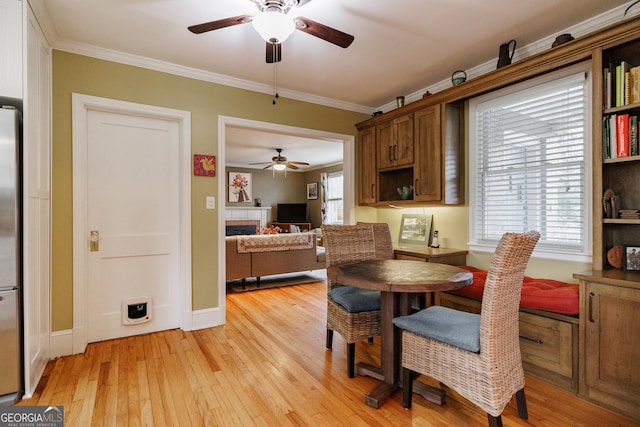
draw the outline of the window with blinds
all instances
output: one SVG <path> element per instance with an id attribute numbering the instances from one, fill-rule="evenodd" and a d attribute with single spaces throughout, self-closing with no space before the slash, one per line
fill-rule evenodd
<path id="1" fill-rule="evenodd" d="M 338 173 L 333 173 L 328 175 L 327 182 L 327 193 L 326 197 L 327 217 L 327 224 L 343 224 L 343 172 Z"/>
<path id="2" fill-rule="evenodd" d="M 578 72 L 574 69 L 570 75 L 549 76 L 530 82 L 524 87 L 508 88 L 470 101 L 470 147 L 471 245 L 493 247 L 505 232 L 539 231 L 542 236 L 535 251 L 582 255 L 590 255 L 590 178 L 586 175 L 590 157 L 589 115 L 590 93 L 586 71 Z"/>

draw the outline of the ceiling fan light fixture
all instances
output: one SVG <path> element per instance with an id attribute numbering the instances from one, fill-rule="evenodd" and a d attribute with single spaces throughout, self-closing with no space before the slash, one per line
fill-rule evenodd
<path id="1" fill-rule="evenodd" d="M 296 27 L 295 21 L 285 14 L 278 10 L 266 10 L 256 15 L 252 21 L 253 26 L 263 39 L 270 43 L 282 43 L 292 34 Z"/>
<path id="2" fill-rule="evenodd" d="M 273 169 L 279 171 L 285 170 L 286 168 L 286 164 L 282 163 L 277 163 L 273 165 Z"/>

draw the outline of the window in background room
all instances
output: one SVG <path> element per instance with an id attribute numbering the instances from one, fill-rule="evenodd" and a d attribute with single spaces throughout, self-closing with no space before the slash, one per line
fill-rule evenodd
<path id="1" fill-rule="evenodd" d="M 327 178 L 327 192 L 326 199 L 327 219 L 326 224 L 343 224 L 343 172 L 335 173 L 329 174 Z"/>
<path id="2" fill-rule="evenodd" d="M 470 100 L 469 106 L 470 170 L 470 248 L 481 251 L 492 251 L 503 233 L 536 230 L 542 234 L 536 249 L 537 256 L 579 261 L 591 261 L 591 220 L 590 131 L 590 82 L 586 65 L 580 65 Z"/>

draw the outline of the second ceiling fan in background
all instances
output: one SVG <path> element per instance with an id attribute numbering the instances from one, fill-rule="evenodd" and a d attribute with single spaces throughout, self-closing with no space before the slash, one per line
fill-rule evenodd
<path id="1" fill-rule="evenodd" d="M 252 22 L 254 27 L 266 42 L 266 63 L 275 63 L 282 60 L 282 43 L 296 29 L 346 49 L 353 42 L 354 36 L 335 29 L 301 16 L 294 18 L 288 15 L 293 8 L 301 7 L 312 0 L 249 0 L 255 3 L 260 12 L 254 16 L 246 14 L 217 20 L 188 27 L 189 31 L 198 34 L 232 26 Z"/>

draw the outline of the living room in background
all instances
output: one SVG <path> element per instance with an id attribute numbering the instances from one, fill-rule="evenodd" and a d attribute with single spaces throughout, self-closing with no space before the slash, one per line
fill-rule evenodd
<path id="1" fill-rule="evenodd" d="M 589 123 L 591 98 L 589 64 L 585 63 L 556 72 L 470 100 L 470 182 L 476 182 L 470 189 L 470 248 L 480 251 L 492 250 L 502 234 L 507 231 L 520 232 L 530 230 L 540 230 L 541 239 L 536 250 L 536 255 L 576 261 L 590 259 L 591 237 L 590 228 L 591 178 L 585 171 L 591 160 L 590 129 Z"/>

